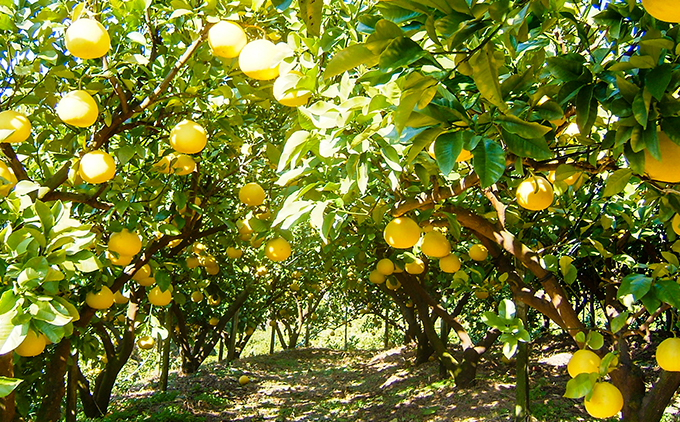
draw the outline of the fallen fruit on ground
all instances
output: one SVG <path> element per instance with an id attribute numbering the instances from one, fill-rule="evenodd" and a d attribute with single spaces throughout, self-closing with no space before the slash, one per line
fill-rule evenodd
<path id="1" fill-rule="evenodd" d="M 239 381 L 238 381 L 241 386 L 243 386 L 249 383 L 249 377 L 245 375 L 242 375 L 239 379 Z"/>

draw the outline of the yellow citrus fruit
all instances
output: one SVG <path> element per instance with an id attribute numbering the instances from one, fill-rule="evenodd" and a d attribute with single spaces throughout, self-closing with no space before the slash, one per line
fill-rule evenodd
<path id="1" fill-rule="evenodd" d="M 232 247 L 228 247 L 226 252 L 228 257 L 233 259 L 237 259 L 241 257 L 243 253 L 243 251 L 239 249 Z"/>
<path id="2" fill-rule="evenodd" d="M 240 235 L 249 235 L 253 233 L 253 229 L 252 229 L 248 220 L 238 220 L 236 224 L 237 229 Z"/>
<path id="3" fill-rule="evenodd" d="M 114 293 L 114 303 L 117 304 L 124 304 L 128 302 L 129 301 L 129 297 L 125 296 L 120 290 Z"/>
<path id="4" fill-rule="evenodd" d="M 3 161 L 0 161 L 0 195 L 5 196 L 9 195 L 9 194 L 14 187 L 18 181 L 12 169 L 7 166 Z"/>
<path id="5" fill-rule="evenodd" d="M 154 277 L 145 277 L 147 278 L 142 278 L 136 281 L 141 286 L 146 286 L 144 287 L 152 286 L 155 282 L 156 281 Z"/>
<path id="6" fill-rule="evenodd" d="M 210 275 L 217 275 L 219 272 L 219 265 L 215 264 L 216 265 L 207 265 L 205 266 L 206 272 Z"/>
<path id="7" fill-rule="evenodd" d="M 149 336 L 141 336 L 137 341 L 137 345 L 139 348 L 147 350 L 153 348 L 155 344 L 155 340 L 153 337 Z"/>
<path id="8" fill-rule="evenodd" d="M 599 369 L 601 361 L 600 356 L 589 350 L 579 350 L 573 354 L 567 366 L 568 373 L 573 378 L 582 373 L 592 373 L 594 372 L 599 373 Z"/>
<path id="9" fill-rule="evenodd" d="M 676 235 L 680 236 L 680 214 L 675 214 L 672 219 L 672 228 Z M 1 170 L 0 171 L 0 175 L 2 175 Z"/>
<path id="10" fill-rule="evenodd" d="M 267 242 L 265 246 L 265 254 L 270 260 L 275 261 L 283 261 L 288 258 L 291 254 L 291 249 L 290 245 L 287 240 L 281 237 L 278 237 Z"/>
<path id="11" fill-rule="evenodd" d="M 170 145 L 178 152 L 188 154 L 194 154 L 202 151 L 205 147 L 207 143 L 207 134 L 204 128 L 200 125 L 190 120 L 183 120 L 172 129 L 170 135 Z"/>
<path id="12" fill-rule="evenodd" d="M 259 39 L 246 44 L 241 51 L 239 55 L 239 66 L 242 72 L 248 77 L 259 80 L 270 80 L 276 78 L 279 74 L 279 69 L 280 55 L 275 45 L 270 41 L 263 39 Z"/>
<path id="13" fill-rule="evenodd" d="M 191 256 L 186 258 L 186 262 L 187 266 L 189 269 L 193 269 L 199 266 L 199 259 L 196 257 Z"/>
<path id="14" fill-rule="evenodd" d="M 86 182 L 96 184 L 104 183 L 110 180 L 115 176 L 116 170 L 116 165 L 112 156 L 104 151 L 97 150 L 86 153 L 80 160 L 79 175 Z"/>
<path id="15" fill-rule="evenodd" d="M 396 279 L 391 277 L 387 279 L 385 284 L 388 289 L 395 291 L 401 287 L 401 283 Z"/>
<path id="16" fill-rule="evenodd" d="M 263 188 L 257 183 L 251 182 L 241 187 L 239 191 L 239 200 L 243 203 L 249 206 L 258 206 L 264 203 L 265 197 L 265 192 Z"/>
<path id="17" fill-rule="evenodd" d="M 563 182 L 569 186 L 571 186 L 579 182 L 584 173 L 581 172 L 576 172 L 561 180 Z M 556 172 L 554 171 L 550 171 L 547 178 L 551 183 L 555 183 L 556 181 Z"/>
<path id="18" fill-rule="evenodd" d="M 378 270 L 374 270 L 370 272 L 369 277 L 369 281 L 372 283 L 377 284 L 381 284 L 386 281 L 386 276 Z"/>
<path id="19" fill-rule="evenodd" d="M 207 246 L 204 244 L 200 242 L 195 242 L 192 246 L 192 252 L 197 255 L 199 255 L 207 251 Z"/>
<path id="20" fill-rule="evenodd" d="M 623 407 L 624 402 L 623 397 L 619 389 L 610 383 L 606 382 L 598 382 L 593 387 L 593 393 L 590 400 L 586 399 L 584 401 L 585 409 L 592 417 L 599 418 L 609 418 L 614 416 L 620 412 Z"/>
<path id="21" fill-rule="evenodd" d="M 469 250 L 468 254 L 470 258 L 476 261 L 485 261 L 488 256 L 488 251 L 486 247 L 480 244 L 476 244 L 472 246 L 471 246 Z"/>
<path id="22" fill-rule="evenodd" d="M 456 159 L 456 162 L 462 162 L 467 161 L 472 158 L 473 158 L 472 152 L 464 149 L 462 149 L 460 153 Z"/>
<path id="23" fill-rule="evenodd" d="M 405 264 L 405 269 L 407 273 L 417 275 L 423 273 L 425 269 L 425 265 L 423 261 L 419 258 L 417 258 L 413 261 Z"/>
<path id="24" fill-rule="evenodd" d="M 142 245 L 141 237 L 137 233 L 128 231 L 127 229 L 123 229 L 122 231 L 111 234 L 108 244 L 108 250 L 123 255 L 133 256 L 141 251 Z"/>
<path id="25" fill-rule="evenodd" d="M 680 371 L 680 338 L 669 338 L 660 343 L 656 350 L 656 359 L 659 367 L 667 371 L 673 371 L 675 372 Z"/>
<path id="26" fill-rule="evenodd" d="M 488 291 L 484 290 L 476 290 L 474 293 L 475 297 L 481 300 L 484 300 L 488 298 L 490 294 Z"/>
<path id="27" fill-rule="evenodd" d="M 145 264 L 136 271 L 132 276 L 132 280 L 137 281 L 138 281 L 151 277 L 151 273 L 152 273 L 151 267 L 149 264 Z"/>
<path id="28" fill-rule="evenodd" d="M 383 233 L 385 241 L 393 248 L 402 249 L 410 248 L 416 244 L 419 241 L 421 233 L 421 229 L 415 221 L 407 217 L 400 217 L 392 220 L 385 228 Z"/>
<path id="29" fill-rule="evenodd" d="M 673 23 L 680 23 L 680 0 L 642 0 L 642 5 L 647 12 L 656 19 L 666 22 Z"/>
<path id="30" fill-rule="evenodd" d="M 25 141 L 31 134 L 31 124 L 27 117 L 23 114 L 12 110 L 7 110 L 0 113 L 0 130 L 13 130 L 14 132 L 8 137 L 1 141 L 5 143 L 20 143 Z"/>
<path id="31" fill-rule="evenodd" d="M 449 273 L 454 273 L 458 271 L 461 267 L 461 261 L 457 256 L 453 254 L 449 254 L 439 260 L 439 267 L 442 272 Z"/>
<path id="32" fill-rule="evenodd" d="M 156 306 L 165 306 L 171 302 L 172 298 L 172 287 L 168 288 L 168 290 L 162 291 L 159 286 L 155 286 L 147 295 L 150 303 Z"/>
<path id="33" fill-rule="evenodd" d="M 209 29 L 208 36 L 208 42 L 211 48 L 212 54 L 219 57 L 228 58 L 233 58 L 238 57 L 242 49 L 247 43 L 247 37 L 245 32 L 238 23 L 227 21 L 220 21 Z"/>
<path id="34" fill-rule="evenodd" d="M 22 342 L 16 347 L 14 351 L 20 356 L 25 357 L 33 357 L 38 355 L 42 353 L 47 343 L 46 338 L 43 333 L 37 333 L 33 330 L 29 329 L 26 336 Z"/>
<path id="35" fill-rule="evenodd" d="M 384 259 L 379 260 L 376 266 L 376 270 L 382 274 L 386 276 L 393 274 L 395 269 L 394 263 L 391 260 L 387 258 L 382 258 Z"/>
<path id="36" fill-rule="evenodd" d="M 658 161 L 645 150 L 645 163 L 644 172 L 653 180 L 669 183 L 676 183 L 680 182 L 680 168 L 677 164 L 680 160 L 680 146 L 675 143 L 663 132 L 657 132 L 662 161 Z"/>
<path id="37" fill-rule="evenodd" d="M 114 294 L 107 286 L 103 286 L 99 292 L 88 292 L 86 296 L 86 301 L 87 305 L 94 309 L 105 309 L 109 308 L 113 305 L 114 301 Z"/>
<path id="38" fill-rule="evenodd" d="M 249 377 L 245 375 L 242 375 L 239 379 L 238 381 L 241 386 L 243 386 L 249 383 Z"/>
<path id="39" fill-rule="evenodd" d="M 191 300 L 196 303 L 200 302 L 203 300 L 204 296 L 202 292 L 198 291 L 194 291 L 191 295 Z"/>
<path id="40" fill-rule="evenodd" d="M 219 323 L 219 319 L 216 317 L 211 317 L 208 322 L 209 322 L 210 325 L 215 326 Z"/>
<path id="41" fill-rule="evenodd" d="M 265 211 L 259 212 L 255 215 L 258 220 L 262 220 L 265 221 L 270 219 L 271 217 L 271 212 L 267 209 L 263 210 Z"/>
<path id="42" fill-rule="evenodd" d="M 251 247 L 255 248 L 259 248 L 262 244 L 264 240 L 264 237 L 260 236 L 257 236 L 250 238 L 250 243 Z"/>
<path id="43" fill-rule="evenodd" d="M 94 98 L 90 94 L 83 90 L 76 90 L 68 93 L 57 103 L 56 111 L 60 119 L 65 123 L 73 126 L 85 128 L 91 126 L 96 122 L 99 110 Z"/>
<path id="44" fill-rule="evenodd" d="M 552 186 L 548 180 L 540 176 L 530 176 L 519 184 L 516 193 L 516 197 L 519 205 L 524 208 L 529 210 L 536 211 L 542 210 L 547 208 L 552 204 L 554 196 Z"/>
<path id="45" fill-rule="evenodd" d="M 423 236 L 421 243 L 421 251 L 429 257 L 438 258 L 444 257 L 450 254 L 451 250 L 451 245 L 445 235 L 437 231 L 430 231 Z"/>
<path id="46" fill-rule="evenodd" d="M 123 267 L 128 265 L 132 262 L 133 256 L 131 255 L 126 255 L 118 254 L 118 256 L 108 251 L 106 251 L 106 257 L 110 260 L 112 265 L 117 266 L 123 266 Z"/>
<path id="47" fill-rule="evenodd" d="M 81 59 L 92 59 L 104 56 L 110 50 L 110 38 L 107 31 L 101 23 L 93 19 L 82 18 L 77 20 L 70 25 L 65 32 L 65 45 L 70 54 Z"/>
<path id="48" fill-rule="evenodd" d="M 219 296 L 210 296 L 209 295 L 208 300 L 209 305 L 213 306 L 217 306 L 220 304 L 221 300 Z"/>
<path id="49" fill-rule="evenodd" d="M 303 76 L 300 72 L 293 71 L 284 75 L 280 75 L 275 81 L 273 85 L 273 94 L 275 99 L 282 105 L 290 107 L 298 107 L 307 103 L 312 94 L 311 91 L 304 89 L 295 89 Z"/>
<path id="50" fill-rule="evenodd" d="M 191 156 L 184 154 L 177 154 L 172 153 L 165 156 L 154 165 L 154 167 L 158 172 L 168 174 L 187 175 L 196 170 L 196 163 Z"/>
<path id="51" fill-rule="evenodd" d="M 291 291 L 295 291 L 296 292 L 300 290 L 300 285 L 296 282 L 295 282 L 291 284 L 290 285 L 289 287 Z"/>

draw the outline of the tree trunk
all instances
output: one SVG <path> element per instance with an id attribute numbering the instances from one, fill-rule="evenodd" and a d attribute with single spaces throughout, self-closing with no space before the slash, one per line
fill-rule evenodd
<path id="1" fill-rule="evenodd" d="M 0 399 L 0 422 L 12 422 L 15 415 L 15 393 L 13 392 L 6 397 Z M 11 352 L 4 355 L 0 355 L 0 376 L 11 378 L 14 378 L 13 357 L 13 353 Z"/>
<path id="2" fill-rule="evenodd" d="M 385 312 L 384 330 L 383 337 L 383 348 L 387 350 L 389 347 L 389 325 L 388 321 L 389 315 L 389 309 L 386 309 Z"/>
<path id="3" fill-rule="evenodd" d="M 77 416 L 77 390 L 79 371 L 77 364 L 78 359 L 76 354 L 73 358 L 73 362 L 70 367 L 68 373 L 66 396 L 66 403 L 65 422 L 76 422 Z"/>
<path id="4" fill-rule="evenodd" d="M 160 391 L 164 392 L 167 391 L 168 386 L 169 368 L 169 361 L 171 341 L 172 336 L 168 335 L 163 344 L 162 356 L 161 363 L 161 371 L 159 383 Z M 165 325 L 168 330 L 172 330 L 172 314 L 169 308 L 166 311 L 166 318 Z"/>
<path id="5" fill-rule="evenodd" d="M 276 322 L 275 320 L 272 320 L 270 324 L 271 331 L 270 346 L 269 354 L 271 355 L 274 353 L 276 338 L 276 330 L 275 326 Z"/>
<path id="6" fill-rule="evenodd" d="M 62 402 L 65 392 L 65 375 L 67 371 L 68 360 L 70 355 L 71 344 L 69 338 L 64 338 L 56 347 L 55 352 L 47 366 L 44 377 L 45 381 L 42 394 L 43 400 L 40 406 L 37 414 L 35 420 L 42 422 L 59 422 L 62 416 L 61 408 Z"/>
<path id="7" fill-rule="evenodd" d="M 524 342 L 519 342 L 516 360 L 516 385 L 515 389 L 516 393 L 515 418 L 515 422 L 528 422 L 530 414 L 529 391 L 529 375 L 528 370 L 529 344 Z M 527 327 L 527 305 L 522 302 L 517 302 L 516 307 L 516 316 L 522 320 Z"/>
<path id="8" fill-rule="evenodd" d="M 235 358 L 236 354 L 235 350 L 236 348 L 236 339 L 238 332 L 238 325 L 239 311 L 237 310 L 234 315 L 232 319 L 230 334 L 227 351 L 227 360 L 232 362 Z"/>

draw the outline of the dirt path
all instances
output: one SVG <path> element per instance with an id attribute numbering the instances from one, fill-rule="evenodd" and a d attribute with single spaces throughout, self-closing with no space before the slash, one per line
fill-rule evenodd
<path id="1" fill-rule="evenodd" d="M 168 393 L 160 395 L 148 390 L 131 391 L 116 405 L 122 417 L 118 419 L 111 417 L 106 420 L 147 421 L 224 421 L 245 422 L 268 421 L 284 422 L 293 421 L 383 422 L 422 421 L 511 421 L 514 407 L 514 379 L 512 365 L 486 361 L 479 369 L 475 386 L 468 390 L 457 389 L 452 380 L 441 380 L 435 362 L 413 367 L 412 351 L 400 347 L 379 354 L 368 352 L 344 352 L 321 349 L 306 349 L 282 352 L 271 356 L 252 357 L 229 364 L 216 363 L 204 366 L 198 373 L 187 377 L 175 377 Z M 576 402 L 562 398 L 566 378 L 558 355 L 557 363 L 532 365 L 532 396 L 537 421 L 583 421 L 590 420 Z M 252 380 L 247 386 L 239 386 L 238 378 L 245 373 Z M 150 416 L 143 419 L 130 418 L 131 414 Z M 164 410 L 173 409 L 162 419 L 158 415 Z M 540 353 L 536 353 L 536 361 L 542 358 Z"/>

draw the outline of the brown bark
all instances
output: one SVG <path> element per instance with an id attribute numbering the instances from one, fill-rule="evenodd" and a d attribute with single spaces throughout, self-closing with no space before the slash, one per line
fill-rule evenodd
<path id="1" fill-rule="evenodd" d="M 0 422 L 12 422 L 15 416 L 15 393 L 13 392 L 4 398 L 0 398 Z M 13 353 L 8 353 L 0 356 L 0 376 L 11 378 L 14 378 L 13 357 Z"/>
<path id="2" fill-rule="evenodd" d="M 65 376 L 68 366 L 68 359 L 70 355 L 71 343 L 69 338 L 64 338 L 56 347 L 54 354 L 46 367 L 44 379 L 48 381 L 43 384 L 42 398 L 43 399 L 36 416 L 36 420 L 43 422 L 56 422 L 60 420 L 62 415 L 61 410 L 62 400 L 65 393 Z"/>

